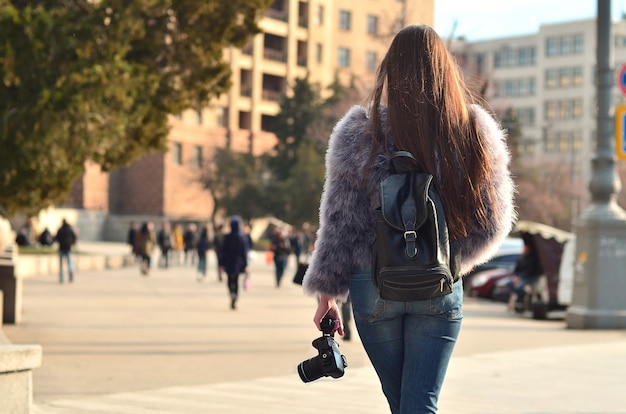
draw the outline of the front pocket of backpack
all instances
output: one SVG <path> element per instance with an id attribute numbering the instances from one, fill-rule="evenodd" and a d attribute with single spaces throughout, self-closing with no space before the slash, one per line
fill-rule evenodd
<path id="1" fill-rule="evenodd" d="M 436 272 L 431 270 L 424 272 L 409 272 L 400 270 L 386 271 L 382 270 L 378 278 L 378 286 L 381 297 L 386 300 L 403 301 L 428 300 L 432 298 L 449 294 L 452 292 L 452 277 L 444 272 Z"/>

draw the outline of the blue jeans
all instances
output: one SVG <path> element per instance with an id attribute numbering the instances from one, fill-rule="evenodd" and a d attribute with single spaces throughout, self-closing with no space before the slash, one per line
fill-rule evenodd
<path id="1" fill-rule="evenodd" d="M 393 414 L 436 413 L 438 398 L 455 343 L 460 331 L 463 314 L 462 310 L 463 292 L 462 281 L 456 282 L 452 294 L 427 300 L 407 302 L 386 301 L 380 298 L 369 269 L 358 269 L 353 272 L 350 283 L 350 293 L 356 326 L 367 354 L 378 375 L 384 392 Z"/>
<path id="2" fill-rule="evenodd" d="M 207 264 L 207 258 L 206 254 L 199 254 L 198 257 L 198 265 L 197 269 L 199 273 L 200 273 L 204 276 L 206 276 Z"/>
<path id="3" fill-rule="evenodd" d="M 63 282 L 64 278 L 63 265 L 64 258 L 66 259 L 67 265 L 67 269 L 69 276 L 69 281 L 72 282 L 73 280 L 73 267 L 72 260 L 71 251 L 65 251 L 59 250 L 59 282 Z"/>

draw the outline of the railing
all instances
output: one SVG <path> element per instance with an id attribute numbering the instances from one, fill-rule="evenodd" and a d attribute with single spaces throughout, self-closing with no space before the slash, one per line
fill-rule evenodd
<path id="1" fill-rule="evenodd" d="M 264 58 L 275 61 L 282 62 L 286 62 L 287 60 L 287 55 L 284 51 L 280 50 L 271 49 L 265 48 L 264 53 Z"/>
<path id="2" fill-rule="evenodd" d="M 282 97 L 282 93 L 281 91 L 269 90 L 263 90 L 262 92 L 262 96 L 264 100 L 273 101 L 280 101 L 281 95 Z"/>

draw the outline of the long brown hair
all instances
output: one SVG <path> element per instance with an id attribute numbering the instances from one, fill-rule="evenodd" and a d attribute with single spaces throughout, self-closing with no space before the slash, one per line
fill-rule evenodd
<path id="1" fill-rule="evenodd" d="M 372 149 L 369 162 L 370 167 L 378 149 L 383 143 L 385 149 L 389 148 L 387 140 L 390 131 L 396 148 L 413 153 L 422 170 L 435 176 L 434 181 L 443 203 L 450 236 L 454 239 L 466 236 L 469 231 L 487 223 L 489 202 L 492 198 L 492 181 L 489 175 L 491 168 L 483 140 L 478 131 L 476 121 L 467 107 L 475 100 L 466 87 L 456 63 L 447 50 L 443 41 L 432 28 L 424 25 L 411 25 L 398 32 L 378 69 L 375 87 L 371 95 L 371 115 L 372 131 L 381 131 L 379 107 L 384 94 L 387 98 L 387 123 L 385 132 L 372 133 Z"/>

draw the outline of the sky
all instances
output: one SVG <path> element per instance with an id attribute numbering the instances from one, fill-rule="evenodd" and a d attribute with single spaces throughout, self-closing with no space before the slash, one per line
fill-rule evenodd
<path id="1" fill-rule="evenodd" d="M 541 24 L 558 23 L 593 18 L 597 15 L 597 0 L 434 0 L 435 8 L 435 16 L 434 27 L 440 36 L 446 38 L 463 36 L 470 41 L 474 41 L 505 37 L 517 36 L 537 33 Z M 618 20 L 626 9 L 626 0 L 611 0 L 611 16 L 613 20 Z"/>

